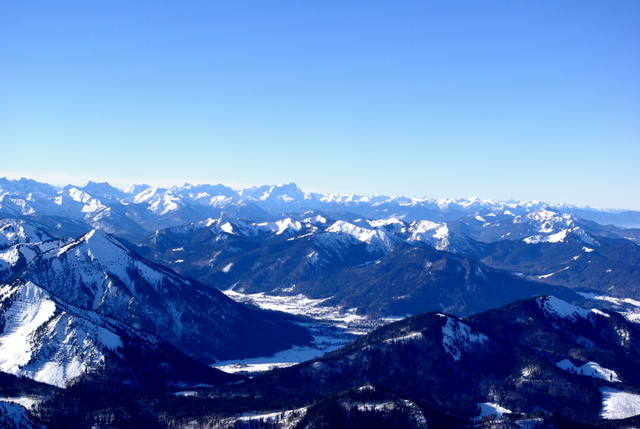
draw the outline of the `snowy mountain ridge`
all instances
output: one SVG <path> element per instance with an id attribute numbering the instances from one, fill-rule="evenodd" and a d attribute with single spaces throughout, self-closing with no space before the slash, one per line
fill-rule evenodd
<path id="1" fill-rule="evenodd" d="M 302 204 L 311 203 L 310 208 L 316 208 L 312 204 L 359 204 L 377 206 L 388 204 L 395 204 L 399 206 L 414 206 L 437 207 L 442 210 L 460 210 L 473 211 L 484 208 L 494 211 L 516 210 L 520 213 L 522 208 L 527 212 L 541 207 L 568 208 L 580 208 L 570 204 L 560 204 L 552 205 L 537 201 L 520 202 L 516 201 L 500 201 L 488 199 L 470 198 L 437 199 L 402 196 L 339 194 L 328 194 L 312 192 L 304 192 L 294 183 L 279 185 L 267 185 L 241 189 L 234 189 L 221 185 L 194 185 L 188 184 L 167 188 L 153 187 L 145 184 L 133 185 L 123 191 L 104 183 L 89 182 L 83 186 L 68 185 L 62 188 L 40 183 L 26 179 L 14 180 L 0 178 L 0 196 L 23 196 L 28 191 L 33 201 L 39 196 L 47 195 L 69 196 L 72 200 L 86 204 L 93 199 L 117 199 L 127 203 L 136 204 L 150 201 L 156 211 L 161 207 L 171 210 L 176 210 L 176 200 L 196 201 L 208 205 L 221 202 L 221 198 L 236 202 L 240 200 L 251 201 L 271 201 Z M 30 188 L 38 184 L 35 194 Z"/>
<path id="2" fill-rule="evenodd" d="M 3 309 L 4 332 L 0 336 L 0 370 L 17 375 L 26 376 L 35 380 L 60 387 L 65 387 L 72 383 L 90 368 L 99 368 L 104 362 L 104 354 L 105 348 L 114 351 L 123 346 L 120 336 L 104 327 L 107 323 L 103 320 L 98 324 L 68 312 L 55 302 L 47 292 L 32 282 L 21 284 L 5 285 L 0 288 L 0 296 L 12 304 Z"/>
<path id="3" fill-rule="evenodd" d="M 49 297 L 59 305 L 69 306 L 115 320 L 134 329 L 139 329 L 155 335 L 189 354 L 198 355 L 202 360 L 211 361 L 230 354 L 261 353 L 242 342 L 257 335 L 252 325 L 268 324 L 263 330 L 272 331 L 271 344 L 262 344 L 258 349 L 265 347 L 273 352 L 291 345 L 287 336 L 291 335 L 303 344 L 307 335 L 305 330 L 294 326 L 278 315 L 267 315 L 233 301 L 217 290 L 181 276 L 169 269 L 141 258 L 112 236 L 99 230 L 93 230 L 77 239 L 53 240 L 32 244 L 20 243 L 0 250 L 0 284 L 13 289 L 16 284 L 35 285 L 44 290 L 43 301 Z M 0 311 L 6 311 L 12 300 L 7 298 L 0 307 Z M 16 228 L 22 223 L 14 220 Z"/>
<path id="4" fill-rule="evenodd" d="M 60 188 L 26 179 L 14 180 L 0 178 L 0 216 L 5 217 L 64 217 L 71 220 L 65 224 L 55 224 L 61 229 L 75 228 L 72 235 L 77 234 L 82 228 L 89 229 L 97 228 L 131 238 L 139 238 L 160 228 L 219 217 L 222 212 L 233 213 L 235 217 L 250 219 L 254 221 L 273 221 L 273 217 L 285 213 L 301 213 L 313 211 L 332 213 L 351 213 L 364 218 L 375 220 L 398 218 L 406 221 L 427 220 L 437 222 L 458 220 L 466 216 L 487 220 L 491 216 L 509 217 L 513 223 L 530 222 L 545 223 L 563 221 L 563 216 L 578 215 L 583 218 L 625 226 L 640 226 L 640 212 L 592 209 L 588 207 L 582 208 L 567 204 L 547 204 L 537 201 L 526 202 L 485 200 L 477 198 L 461 199 L 439 199 L 396 196 L 367 196 L 328 194 L 304 192 L 295 184 L 269 185 L 236 190 L 222 185 L 186 185 L 168 188 L 134 185 L 122 191 L 106 183 L 89 182 L 83 186 L 67 186 Z M 570 223 L 568 218 L 564 218 L 564 223 Z"/>

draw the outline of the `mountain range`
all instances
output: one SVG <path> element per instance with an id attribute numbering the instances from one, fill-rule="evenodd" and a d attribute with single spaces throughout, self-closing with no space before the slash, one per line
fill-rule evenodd
<path id="1" fill-rule="evenodd" d="M 15 243 L 0 250 L 0 281 L 3 299 L 2 316 L 4 333 L 0 337 L 0 350 L 11 355 L 0 360 L 0 368 L 7 372 L 24 375 L 56 385 L 67 385 L 90 367 L 102 363 L 105 349 L 115 350 L 122 345 L 121 332 L 153 343 L 161 340 L 206 363 L 220 359 L 259 356 L 311 341 L 308 332 L 292 323 L 291 317 L 238 304 L 215 289 L 180 276 L 171 270 L 143 259 L 127 248 L 113 236 L 94 230 L 76 239 L 50 239 L 37 243 L 37 239 L 49 237 L 46 233 L 17 221 L 1 220 L 0 234 L 6 242 Z"/>
<path id="2" fill-rule="evenodd" d="M 274 427 L 599 427 L 638 423 L 640 388 L 636 322 L 640 300 L 640 212 L 583 208 L 561 204 L 502 202 L 475 199 L 440 200 L 403 197 L 327 195 L 303 192 L 294 184 L 235 190 L 222 185 L 189 185 L 164 189 L 140 184 L 121 191 L 105 183 L 58 187 L 29 180 L 0 180 L 0 374 L 6 386 L 0 404 L 0 422 L 8 427 L 85 427 L 250 427 L 261 421 Z M 260 304 L 259 297 L 299 302 L 298 315 L 311 300 L 344 315 L 365 318 L 384 326 L 321 358 L 251 378 L 225 373 L 209 366 L 216 361 L 267 356 L 294 347 L 316 347 L 319 321 L 279 311 L 236 302 L 231 297 Z"/>
<path id="3" fill-rule="evenodd" d="M 412 317 L 383 327 L 324 357 L 290 368 L 278 370 L 245 383 L 246 391 L 255 395 L 276 385 L 291 395 L 291 400 L 301 402 L 320 397 L 326 398 L 307 410 L 304 420 L 320 427 L 320 423 L 330 424 L 331 420 L 356 421 L 368 410 L 382 421 L 392 418 L 394 409 L 404 420 L 401 427 L 419 427 L 419 421 L 426 421 L 429 427 L 465 427 L 481 414 L 482 405 L 511 415 L 503 427 L 517 427 L 533 420 L 538 426 L 549 425 L 572 427 L 625 417 L 614 402 L 624 393 L 638 399 L 638 327 L 616 313 L 581 309 L 554 297 L 547 296 L 528 299 L 462 319 L 440 312 L 432 312 Z M 299 397 L 299 386 L 315 385 L 304 397 Z M 422 411 L 422 418 L 416 421 L 415 407 Z M 555 416 L 549 415 L 548 410 L 554 410 Z"/>
<path id="4" fill-rule="evenodd" d="M 131 427 L 132 423 L 145 427 L 201 427 L 362 428 L 367 427 L 398 428 L 632 428 L 640 424 L 640 356 L 638 327 L 615 311 L 579 308 L 552 296 L 543 296 L 515 302 L 502 307 L 462 318 L 440 312 L 429 312 L 386 325 L 323 357 L 233 383 L 195 387 L 174 394 L 135 390 L 140 397 L 135 401 L 128 386 L 111 387 L 100 385 L 100 390 L 85 381 L 55 392 L 48 392 L 41 386 L 15 382 L 22 395 L 39 391 L 42 401 L 31 413 L 56 427 L 68 427 L 79 419 L 72 409 L 82 410 L 82 421 L 91 421 L 99 427 Z"/>
<path id="5" fill-rule="evenodd" d="M 600 210 L 564 204 L 551 205 L 536 201 L 522 203 L 475 199 L 435 199 L 406 197 L 368 196 L 305 193 L 294 184 L 263 186 L 237 190 L 221 185 L 185 185 L 180 187 L 160 188 L 143 185 L 132 186 L 122 191 L 106 183 L 90 182 L 83 186 L 66 186 L 61 188 L 27 179 L 13 180 L 0 177 L 0 216 L 18 218 L 29 217 L 57 235 L 76 236 L 95 228 L 129 239 L 138 239 L 158 229 L 219 217 L 223 212 L 234 218 L 265 221 L 284 213 L 302 213 L 313 210 L 334 214 L 340 219 L 351 220 L 353 216 L 368 219 L 386 219 L 397 218 L 409 222 L 416 220 L 451 221 L 488 214 L 497 214 L 509 216 L 525 216 L 540 209 L 549 208 L 561 214 L 572 215 L 601 224 L 629 228 L 640 228 L 640 212 L 625 210 Z M 635 239 L 640 238 L 635 230 Z"/>

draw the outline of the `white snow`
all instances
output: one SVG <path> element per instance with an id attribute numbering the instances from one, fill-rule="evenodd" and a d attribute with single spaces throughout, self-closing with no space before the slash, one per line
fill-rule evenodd
<path id="1" fill-rule="evenodd" d="M 566 238 L 570 230 L 565 229 L 555 234 L 552 234 L 548 236 L 546 241 L 552 243 L 554 243 L 563 242 Z"/>
<path id="2" fill-rule="evenodd" d="M 449 239 L 450 235 L 450 231 L 446 223 L 439 223 L 424 220 L 412 222 L 408 229 L 410 235 L 407 241 L 423 242 L 432 245 L 438 250 L 449 250 L 450 243 Z"/>
<path id="3" fill-rule="evenodd" d="M 307 257 L 309 259 L 309 263 L 314 264 L 316 264 L 318 261 L 318 254 L 316 251 L 312 251 Z"/>
<path id="4" fill-rule="evenodd" d="M 391 219 L 369 220 L 368 222 L 372 227 L 377 228 L 384 226 L 394 225 L 395 226 L 402 226 L 404 225 L 402 221 L 396 218 L 389 218 Z"/>
<path id="5" fill-rule="evenodd" d="M 596 308 L 590 310 L 592 311 L 592 312 L 601 316 L 609 318 L 611 317 L 610 314 L 608 314 L 598 309 L 594 309 Z"/>
<path id="6" fill-rule="evenodd" d="M 328 324 L 316 323 L 308 323 L 303 325 L 313 334 L 313 341 L 311 346 L 294 346 L 290 349 L 279 352 L 272 356 L 216 362 L 213 366 L 226 372 L 235 373 L 239 372 L 248 373 L 255 373 L 267 371 L 274 368 L 279 368 L 291 366 L 298 363 L 314 359 L 339 348 L 345 345 L 354 339 L 355 335 L 344 330 Z"/>
<path id="7" fill-rule="evenodd" d="M 220 225 L 220 229 L 225 232 L 229 234 L 235 234 L 235 232 L 232 225 L 228 222 L 224 223 L 225 224 Z"/>
<path id="8" fill-rule="evenodd" d="M 99 201 L 95 199 L 90 199 L 88 204 L 84 205 L 81 211 L 84 213 L 93 213 L 106 209 L 107 207 L 105 206 Z"/>
<path id="9" fill-rule="evenodd" d="M 76 202 L 87 203 L 92 199 L 90 195 L 76 188 L 71 188 L 68 192 L 70 197 Z"/>
<path id="10" fill-rule="evenodd" d="M 176 392 L 172 393 L 176 396 L 187 397 L 193 397 L 197 396 L 198 391 L 178 391 L 180 392 Z"/>
<path id="11" fill-rule="evenodd" d="M 291 230 L 296 232 L 301 230 L 304 227 L 301 223 L 290 218 L 286 218 L 286 219 L 275 222 L 275 225 L 277 229 L 275 233 L 278 235 L 282 234 L 287 231 Z"/>
<path id="12" fill-rule="evenodd" d="M 544 311 L 546 315 L 554 317 L 566 318 L 575 321 L 579 318 L 587 319 L 590 314 L 600 314 L 591 310 L 583 309 L 573 305 L 553 296 L 549 296 L 547 297 L 542 297 L 537 299 L 538 304 Z"/>
<path id="13" fill-rule="evenodd" d="M 563 242 L 566 238 L 567 234 L 569 230 L 564 230 L 554 234 L 546 236 L 540 235 L 534 235 L 524 238 L 523 241 L 528 244 L 550 243 L 554 243 Z"/>
<path id="14" fill-rule="evenodd" d="M 235 263 L 231 262 L 221 269 L 222 272 L 227 273 L 230 271 L 234 264 Z"/>
<path id="15" fill-rule="evenodd" d="M 107 274 L 112 277 L 116 277 L 126 285 L 132 294 L 136 294 L 136 284 L 141 283 L 135 277 L 140 277 L 152 285 L 158 286 L 168 278 L 173 279 L 171 275 L 164 271 L 159 270 L 149 265 L 142 260 L 137 258 L 117 240 L 98 230 L 93 230 L 78 240 L 57 250 L 57 252 L 44 255 L 43 257 L 51 259 L 53 265 L 59 267 L 62 272 L 66 264 L 76 265 L 76 271 L 79 275 L 79 279 L 97 295 L 103 296 L 108 280 Z"/>
<path id="16" fill-rule="evenodd" d="M 609 302 L 618 307 L 616 310 L 624 316 L 628 320 L 635 323 L 640 323 L 640 301 L 629 298 L 618 298 L 590 293 L 578 293 L 582 296 L 589 299 L 599 300 Z"/>
<path id="17" fill-rule="evenodd" d="M 345 309 L 337 307 L 323 306 L 322 303 L 331 298 L 319 299 L 311 299 L 301 294 L 293 296 L 278 296 L 268 295 L 264 292 L 253 294 L 244 294 L 230 289 L 223 291 L 228 297 L 237 301 L 250 303 L 263 309 L 279 311 L 299 315 L 305 315 L 317 319 L 337 323 L 338 326 L 349 327 L 356 327 L 359 325 L 367 325 L 370 320 L 366 317 L 355 314 L 355 309 Z"/>
<path id="18" fill-rule="evenodd" d="M 542 279 L 544 279 L 552 276 L 556 274 L 557 273 L 548 273 L 550 274 L 541 275 L 537 276 L 537 278 Z"/>
<path id="19" fill-rule="evenodd" d="M 607 420 L 615 420 L 629 418 L 640 414 L 640 395 L 622 391 L 609 387 L 604 387 L 600 389 L 602 396 L 602 407 L 600 417 Z"/>
<path id="20" fill-rule="evenodd" d="M 423 334 L 420 332 L 412 332 L 405 335 L 398 337 L 388 339 L 383 342 L 390 343 L 398 343 L 407 342 L 419 339 L 423 337 Z"/>
<path id="21" fill-rule="evenodd" d="M 313 223 L 325 224 L 329 221 L 324 217 L 320 215 L 315 215 L 317 216 L 310 217 L 303 220 L 303 222 L 308 223 L 315 224 Z"/>
<path id="22" fill-rule="evenodd" d="M 18 293 L 10 307 L 6 309 L 4 316 L 5 325 L 4 331 L 0 337 L 0 370 L 17 375 L 23 367 L 28 364 L 31 359 L 34 339 L 32 334 L 54 316 L 56 308 L 55 304 L 42 289 L 41 289 L 29 281 Z M 3 296 L 9 293 L 9 286 L 3 286 L 0 291 Z"/>
<path id="23" fill-rule="evenodd" d="M 359 411 L 370 412 L 387 412 L 395 409 L 397 404 L 393 401 L 384 401 L 382 402 L 357 402 L 353 404 Z"/>
<path id="24" fill-rule="evenodd" d="M 98 366 L 105 360 L 101 349 L 115 350 L 123 345 L 120 336 L 92 322 L 69 314 L 58 306 L 46 292 L 33 283 L 29 282 L 23 285 L 3 286 L 0 290 L 0 296 L 13 298 L 11 304 L 4 309 L 3 319 L 5 324 L 4 331 L 0 336 L 0 369 L 11 374 L 28 377 L 41 382 L 61 387 L 65 387 L 72 383 L 89 368 Z"/>
<path id="25" fill-rule="evenodd" d="M 334 223 L 334 224 L 327 228 L 325 232 L 330 233 L 341 233 L 349 235 L 353 237 L 357 240 L 363 242 L 368 242 L 376 234 L 376 230 L 359 227 L 351 223 L 344 221 L 338 221 Z"/>
<path id="26" fill-rule="evenodd" d="M 620 382 L 617 373 L 615 371 L 605 368 L 594 362 L 589 362 L 577 368 L 569 359 L 565 359 L 555 364 L 560 368 L 574 373 L 580 375 L 589 376 L 613 382 Z"/>
<path id="27" fill-rule="evenodd" d="M 54 238 L 46 232 L 21 221 L 9 218 L 0 220 L 0 246 L 8 246 L 21 243 L 36 243 Z"/>
<path id="28" fill-rule="evenodd" d="M 630 298 L 617 298 L 603 295 L 599 295 L 591 293 L 582 293 L 578 292 L 578 294 L 588 299 L 602 300 L 616 304 L 629 304 L 635 307 L 640 308 L 640 301 Z"/>
<path id="29" fill-rule="evenodd" d="M 6 262 L 9 266 L 13 266 L 18 262 L 21 255 L 20 251 L 18 246 L 13 246 L 8 249 L 4 250 L 0 252 L 0 261 Z"/>
<path id="30" fill-rule="evenodd" d="M 287 218 L 272 222 L 253 223 L 241 221 L 236 219 L 234 222 L 244 236 L 255 236 L 262 233 L 273 233 L 276 235 L 280 235 L 286 232 L 299 232 L 305 227 L 302 223 L 291 218 Z M 232 233 L 228 229 L 224 232 Z"/>
<path id="31" fill-rule="evenodd" d="M 241 415 L 230 418 L 224 419 L 218 423 L 216 427 L 220 429 L 230 429 L 235 427 L 237 422 L 243 422 L 247 423 L 252 422 L 256 422 L 256 427 L 261 423 L 275 424 L 282 429 L 294 429 L 307 412 L 307 408 L 299 408 L 301 409 L 279 411 L 267 413 L 245 413 Z"/>
<path id="32" fill-rule="evenodd" d="M 443 339 L 443 346 L 446 352 L 452 356 L 455 361 L 459 361 L 462 357 L 463 353 L 470 351 L 474 343 L 485 343 L 489 338 L 485 335 L 475 330 L 461 321 L 448 316 L 444 316 L 448 319 L 442 329 Z"/>
<path id="33" fill-rule="evenodd" d="M 19 404 L 10 402 L 0 398 L 0 423 L 4 427 L 26 429 L 45 428 L 45 426 L 39 424 L 34 420 L 25 407 Z"/>
<path id="34" fill-rule="evenodd" d="M 480 403 L 476 404 L 480 407 L 480 415 L 475 418 L 475 420 L 479 420 L 479 419 L 493 415 L 498 419 L 502 418 L 503 414 L 509 414 L 513 412 L 506 408 L 494 403 L 486 403 Z"/>
<path id="35" fill-rule="evenodd" d="M 29 410 L 42 402 L 45 398 L 38 396 L 22 396 L 18 397 L 0 397 L 0 401 L 12 403 L 20 405 L 25 408 Z"/>

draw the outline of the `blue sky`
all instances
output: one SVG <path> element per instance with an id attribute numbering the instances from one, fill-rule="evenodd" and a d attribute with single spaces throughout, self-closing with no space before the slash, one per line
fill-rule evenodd
<path id="1" fill-rule="evenodd" d="M 532 200 L 640 210 L 640 5 L 640 1 L 374 1 L 99 1 L 53 2 L 7 1 L 0 3 L 0 176 L 32 178 L 58 184 L 106 180 L 121 187 L 142 182 L 153 184 L 222 183 L 235 187 L 296 182 L 303 190 L 345 193 Z"/>

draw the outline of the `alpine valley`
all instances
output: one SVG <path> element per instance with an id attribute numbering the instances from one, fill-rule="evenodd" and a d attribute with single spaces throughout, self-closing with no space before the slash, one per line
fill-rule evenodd
<path id="1" fill-rule="evenodd" d="M 467 199 L 438 200 L 421 198 L 305 193 L 293 184 L 235 190 L 222 185 L 187 185 L 165 189 L 138 184 L 122 191 L 104 183 L 59 187 L 26 179 L 0 179 L 0 427 L 15 428 L 540 428 L 622 428 L 640 425 L 640 212 L 559 205 Z"/>

